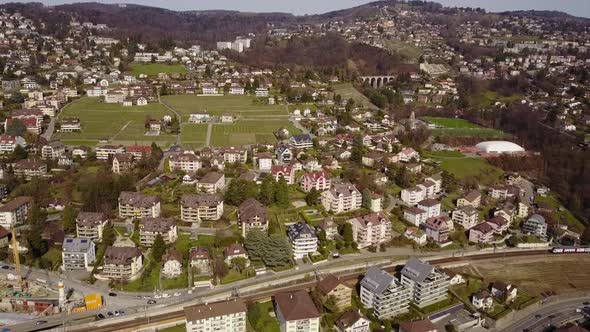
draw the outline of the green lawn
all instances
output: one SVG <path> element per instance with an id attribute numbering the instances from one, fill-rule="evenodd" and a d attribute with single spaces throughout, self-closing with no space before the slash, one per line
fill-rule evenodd
<path id="1" fill-rule="evenodd" d="M 209 126 L 206 124 L 195 124 L 183 123 L 181 129 L 181 140 L 183 145 L 188 144 L 199 144 L 204 145 L 206 141 L 207 127 Z"/>
<path id="2" fill-rule="evenodd" d="M 406 58 L 409 62 L 413 63 L 417 63 L 419 59 L 423 52 L 420 48 L 412 44 L 397 40 L 391 40 L 387 39 L 383 40 L 384 46 L 391 51 L 395 52 L 401 55 Z"/>
<path id="3" fill-rule="evenodd" d="M 211 115 L 220 115 L 224 113 L 229 113 L 242 118 L 250 118 L 264 120 L 275 118 L 280 119 L 285 119 L 288 117 L 287 110 L 284 105 L 269 105 L 258 101 L 255 97 L 249 96 L 232 95 L 222 96 L 174 95 L 161 97 L 163 100 L 182 115 L 183 121 L 187 121 L 191 113 L 207 111 Z"/>
<path id="4" fill-rule="evenodd" d="M 59 115 L 58 119 L 70 117 L 76 117 L 81 119 L 82 132 L 76 133 L 56 133 L 55 137 L 61 139 L 65 144 L 93 146 L 98 144 L 99 139 L 108 139 L 110 144 L 120 144 L 124 145 L 157 143 L 164 146 L 174 143 L 175 136 L 162 133 L 160 136 L 146 136 L 145 122 L 146 118 L 162 119 L 165 115 L 174 115 L 160 104 L 152 103 L 145 106 L 138 106 L 124 107 L 118 104 L 108 104 L 103 102 L 98 98 L 85 97 L 66 106 Z"/>
<path id="5" fill-rule="evenodd" d="M 584 226 L 569 210 L 559 203 L 559 201 L 552 195 L 543 196 L 537 195 L 535 198 L 535 203 L 539 204 L 540 206 L 544 206 L 552 210 L 552 215 L 555 219 L 557 221 L 568 226 L 572 230 L 580 233 L 584 230 Z"/>
<path id="6" fill-rule="evenodd" d="M 261 143 L 275 143 L 276 139 L 273 133 L 282 127 L 287 128 L 291 134 L 297 134 L 301 132 L 291 124 L 288 120 L 262 119 L 258 120 L 245 120 L 239 121 L 233 124 L 215 124 L 212 129 L 211 146 L 228 146 Z"/>
<path id="7" fill-rule="evenodd" d="M 171 327 L 170 327 L 163 329 L 159 329 L 156 331 L 161 332 L 185 332 L 186 330 L 186 324 L 181 324 Z"/>
<path id="8" fill-rule="evenodd" d="M 274 309 L 272 301 L 266 302 L 253 304 L 248 307 L 248 311 L 247 315 L 250 328 L 255 331 L 262 332 L 279 332 L 280 328 L 279 323 L 274 314 Z"/>
<path id="9" fill-rule="evenodd" d="M 173 65 L 154 63 L 144 64 L 135 63 L 131 65 L 131 74 L 135 76 L 142 74 L 149 76 L 156 76 L 160 73 L 164 73 L 169 74 L 175 73 L 184 74 L 189 72 L 184 66 L 179 64 Z"/>
<path id="10" fill-rule="evenodd" d="M 496 92 L 490 91 L 489 90 L 477 95 L 471 96 L 472 103 L 480 108 L 487 107 L 493 105 L 497 101 L 509 104 L 510 103 L 518 101 L 523 99 L 523 96 L 519 94 L 515 94 L 511 96 L 507 97 L 502 96 Z"/>
<path id="11" fill-rule="evenodd" d="M 483 158 L 467 158 L 445 159 L 442 158 L 438 159 L 441 163 L 441 168 L 453 174 L 458 178 L 474 177 L 478 179 L 481 184 L 488 185 L 492 184 L 502 176 L 503 172 L 502 170 L 491 165 Z"/>
<path id="12" fill-rule="evenodd" d="M 365 107 L 371 109 L 379 109 L 375 105 L 371 103 L 369 99 L 355 88 L 351 83 L 343 83 L 334 85 L 333 86 L 335 94 L 340 94 L 343 100 L 347 100 L 352 98 L 358 103 L 359 103 Z"/>
<path id="13" fill-rule="evenodd" d="M 437 128 L 433 130 L 433 134 L 437 136 L 471 136 L 493 138 L 500 138 L 508 136 L 501 131 L 489 128 L 485 128 L 463 119 L 435 117 L 423 117 L 422 119 L 427 122 L 434 124 Z"/>

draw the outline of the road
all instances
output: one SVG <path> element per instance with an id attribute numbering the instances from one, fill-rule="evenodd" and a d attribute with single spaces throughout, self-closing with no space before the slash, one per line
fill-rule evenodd
<path id="1" fill-rule="evenodd" d="M 385 266 L 393 266 L 405 263 L 405 258 L 409 255 L 423 256 L 424 260 L 438 260 L 439 264 L 449 261 L 496 258 L 507 253 L 518 255 L 545 254 L 546 251 L 509 249 L 495 252 L 481 250 L 477 251 L 445 251 L 437 253 L 429 252 L 417 252 L 408 248 L 391 248 L 387 252 L 347 255 L 340 258 L 316 265 L 308 265 L 287 271 L 262 275 L 230 284 L 217 286 L 213 289 L 197 290 L 192 294 L 183 293 L 181 297 L 168 299 L 164 305 L 160 299 L 157 305 L 148 308 L 143 300 L 136 299 L 137 293 L 132 294 L 119 292 L 116 299 L 107 296 L 106 307 L 100 312 L 104 313 L 108 310 L 126 308 L 127 316 L 94 322 L 90 325 L 83 322 L 74 322 L 74 324 L 84 324 L 69 329 L 82 331 L 101 326 L 108 326 L 145 317 L 146 315 L 153 316 L 180 311 L 184 306 L 226 299 L 231 297 L 236 289 L 242 294 L 256 294 L 263 291 L 276 291 L 287 286 L 300 283 L 318 273 L 322 274 L 331 273 L 352 273 L 359 270 L 363 271 L 370 266 L 376 265 Z M 36 329 L 35 320 L 10 326 L 16 331 L 30 331 Z M 92 312 L 69 315 L 67 319 L 71 321 L 94 317 L 98 312 Z M 61 318 L 56 316 L 43 318 L 48 321 L 43 327 L 61 325 Z M 118 300 L 131 301 L 128 305 L 120 306 Z"/>
<path id="2" fill-rule="evenodd" d="M 176 138 L 176 145 L 181 145 L 181 133 L 182 121 L 182 117 L 180 113 L 164 101 L 161 99 L 159 95 L 158 94 L 158 99 L 159 103 L 166 107 L 169 110 L 175 114 L 179 122 L 179 128 L 180 130 Z"/>
<path id="3" fill-rule="evenodd" d="M 41 134 L 41 138 L 42 137 L 48 141 L 51 141 L 52 136 L 54 132 L 55 128 L 56 117 L 51 117 L 50 122 L 48 125 L 48 126 L 43 134 Z"/>
<path id="4" fill-rule="evenodd" d="M 538 310 L 531 312 L 527 315 L 519 319 L 514 319 L 514 323 L 507 327 L 503 327 L 500 331 L 511 332 L 521 332 L 525 331 L 534 332 L 541 332 L 552 326 L 557 327 L 561 326 L 567 323 L 585 318 L 582 313 L 577 313 L 576 309 L 583 307 L 583 303 L 590 300 L 590 296 L 583 296 L 560 300 L 542 305 Z"/>

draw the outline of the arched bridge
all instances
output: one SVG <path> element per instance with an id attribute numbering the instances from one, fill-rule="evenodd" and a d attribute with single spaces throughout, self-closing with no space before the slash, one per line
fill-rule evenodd
<path id="1" fill-rule="evenodd" d="M 384 86 L 395 78 L 394 76 L 361 76 L 360 79 L 364 82 L 362 83 L 367 82 L 374 88 L 380 88 Z"/>

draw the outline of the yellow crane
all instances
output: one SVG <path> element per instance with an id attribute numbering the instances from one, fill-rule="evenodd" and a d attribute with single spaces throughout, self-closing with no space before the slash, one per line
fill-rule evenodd
<path id="1" fill-rule="evenodd" d="M 19 258 L 18 244 L 17 242 L 15 229 L 14 225 L 11 225 L 12 245 L 14 259 L 16 275 L 16 285 L 19 289 L 21 291 L 26 290 L 26 284 L 23 280 L 21 272 L 20 257 Z"/>

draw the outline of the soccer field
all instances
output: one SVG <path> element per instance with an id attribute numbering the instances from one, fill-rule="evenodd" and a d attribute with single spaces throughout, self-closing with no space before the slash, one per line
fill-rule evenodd
<path id="1" fill-rule="evenodd" d="M 222 124 L 214 124 L 212 130 L 211 145 L 216 147 L 262 143 L 273 143 L 277 141 L 274 134 L 279 128 L 284 127 L 288 129 L 291 134 L 299 134 L 300 132 L 297 128 L 293 127 L 291 123 L 286 120 L 280 120 L 276 121 L 268 120 L 261 121 L 251 120 L 243 120 L 230 125 Z"/>
<path id="2" fill-rule="evenodd" d="M 156 76 L 160 73 L 172 74 L 173 73 L 188 73 L 188 70 L 182 65 L 172 65 L 153 63 L 155 64 L 143 64 L 135 63 L 131 65 L 131 74 L 135 76 L 142 74 L 149 76 Z"/>
<path id="3" fill-rule="evenodd" d="M 155 142 L 162 146 L 168 146 L 175 141 L 175 135 L 146 136 L 145 122 L 146 118 L 162 119 L 164 115 L 174 115 L 160 104 L 149 104 L 145 106 L 138 106 L 124 107 L 118 104 L 107 104 L 96 98 L 84 97 L 66 106 L 58 116 L 58 120 L 69 117 L 76 117 L 81 119 L 82 132 L 76 133 L 56 133 L 54 137 L 69 145 L 80 145 L 95 146 L 101 138 L 109 140 L 109 144 L 121 144 L 126 145 L 137 144 L 148 144 Z"/>
<path id="4" fill-rule="evenodd" d="M 162 96 L 163 100 L 182 115 L 183 121 L 188 121 L 189 115 L 196 112 L 207 112 L 211 115 L 217 116 L 225 113 L 229 113 L 242 118 L 253 118 L 257 119 L 276 118 L 285 118 L 289 115 L 284 105 L 271 105 L 265 104 L 253 97 L 249 96 L 232 95 L 228 96 L 207 96 L 185 95 Z"/>
<path id="5" fill-rule="evenodd" d="M 437 128 L 433 130 L 433 134 L 437 136 L 460 136 L 471 137 L 494 138 L 502 138 L 508 136 L 501 131 L 495 129 L 482 127 L 476 124 L 463 119 L 435 117 L 422 117 L 423 120 L 436 126 Z"/>

